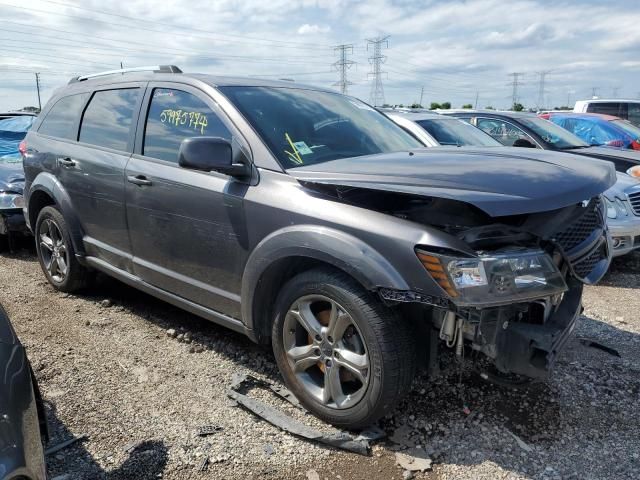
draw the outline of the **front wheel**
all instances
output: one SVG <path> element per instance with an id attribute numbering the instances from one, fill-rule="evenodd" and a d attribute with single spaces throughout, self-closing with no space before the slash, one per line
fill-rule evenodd
<path id="1" fill-rule="evenodd" d="M 414 376 L 416 363 L 415 344 L 408 328 L 398 316 L 346 274 L 328 269 L 315 269 L 296 276 L 284 286 L 277 299 L 275 319 L 272 332 L 272 343 L 277 363 L 287 385 L 305 407 L 322 419 L 337 426 L 352 428 L 365 428 L 393 408 L 409 388 Z"/>

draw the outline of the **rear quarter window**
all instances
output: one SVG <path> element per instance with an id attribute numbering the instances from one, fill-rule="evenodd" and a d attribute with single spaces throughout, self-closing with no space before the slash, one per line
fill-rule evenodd
<path id="1" fill-rule="evenodd" d="M 81 110 L 89 95 L 88 92 L 64 97 L 58 100 L 49 111 L 38 129 L 38 133 L 68 140 L 76 140 L 77 136 L 76 126 L 76 122 L 81 114 Z"/>

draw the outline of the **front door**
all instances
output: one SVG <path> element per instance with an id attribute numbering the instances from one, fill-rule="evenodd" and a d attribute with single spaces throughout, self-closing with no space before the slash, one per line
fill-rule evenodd
<path id="1" fill-rule="evenodd" d="M 152 285 L 209 308 L 239 318 L 240 312 L 240 287 L 242 270 L 247 254 L 247 240 L 244 217 L 243 199 L 247 186 L 223 174 L 202 172 L 181 168 L 178 164 L 178 150 L 183 139 L 196 136 L 213 136 L 232 140 L 231 130 L 216 104 L 199 90 L 186 86 L 155 84 L 147 89 L 144 117 L 137 128 L 142 141 L 136 141 L 136 152 L 127 165 L 126 174 L 126 196 L 128 225 L 133 252 L 134 270 L 137 276 Z"/>

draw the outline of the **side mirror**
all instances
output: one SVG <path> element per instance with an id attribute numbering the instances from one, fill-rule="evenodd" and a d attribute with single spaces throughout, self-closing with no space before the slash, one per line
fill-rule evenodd
<path id="1" fill-rule="evenodd" d="M 191 137 L 183 140 L 180 146 L 178 155 L 179 165 L 184 168 L 198 170 L 207 172 L 211 171 L 215 171 L 232 176 L 245 176 L 250 174 L 250 166 L 245 163 L 233 163 L 233 153 L 231 144 L 228 140 L 218 137 Z"/>
<path id="2" fill-rule="evenodd" d="M 513 144 L 514 147 L 537 148 L 536 147 L 532 142 L 528 140 L 523 138 L 518 138 Z"/>

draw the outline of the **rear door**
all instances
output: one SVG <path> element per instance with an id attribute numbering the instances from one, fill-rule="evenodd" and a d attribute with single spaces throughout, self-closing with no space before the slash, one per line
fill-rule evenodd
<path id="1" fill-rule="evenodd" d="M 118 268 L 131 271 L 131 251 L 128 237 L 124 201 L 124 169 L 132 151 L 136 121 L 143 95 L 143 84 L 133 83 L 94 91 L 83 112 L 78 135 L 78 142 L 71 151 L 58 157 L 58 177 L 69 196 L 83 229 L 83 239 L 87 255 L 103 259 Z"/>
<path id="2" fill-rule="evenodd" d="M 201 136 L 221 137 L 230 141 L 240 136 L 215 102 L 199 90 L 189 86 L 166 83 L 150 83 L 145 96 L 144 113 L 140 118 L 135 153 L 126 168 L 127 212 L 135 274 L 148 283 L 201 305 L 234 317 L 239 317 L 241 273 L 247 254 L 247 238 L 243 202 L 244 194 L 248 186 L 220 173 L 189 170 L 178 166 L 178 149 L 185 138 Z"/>

